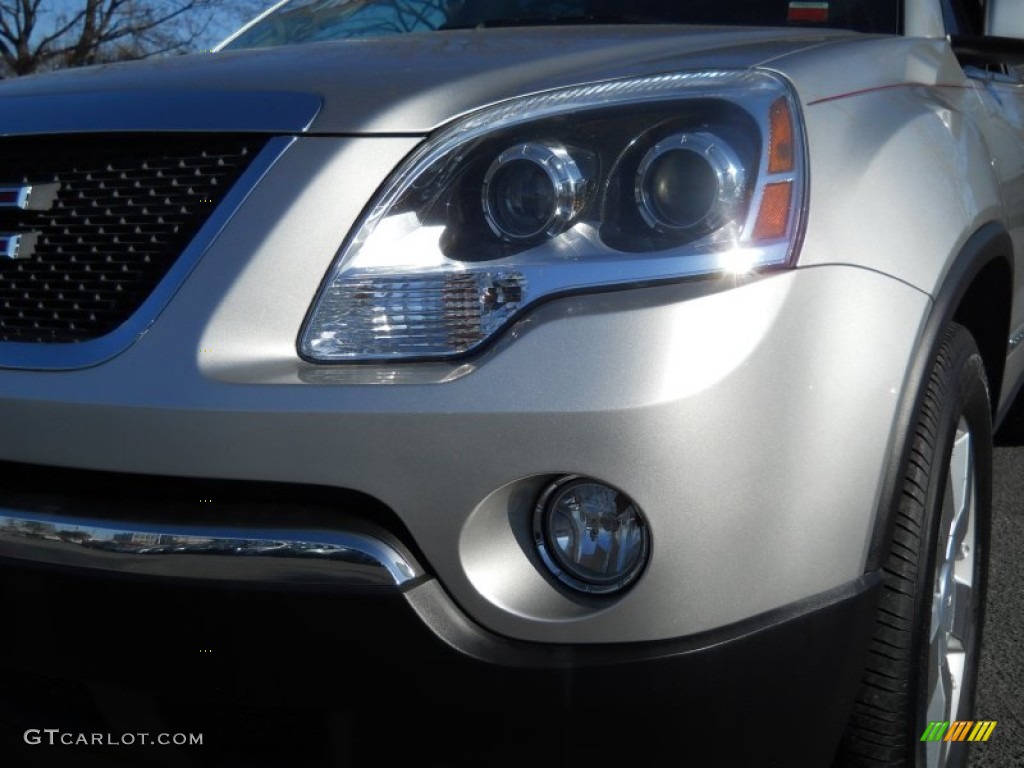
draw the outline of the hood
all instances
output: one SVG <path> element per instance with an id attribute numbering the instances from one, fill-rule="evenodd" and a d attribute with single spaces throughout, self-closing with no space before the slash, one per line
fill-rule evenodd
<path id="1" fill-rule="evenodd" d="M 423 134 L 460 114 L 514 96 L 555 87 L 617 77 L 702 68 L 743 68 L 763 64 L 794 52 L 856 35 L 839 31 L 744 28 L 666 26 L 556 27 L 452 31 L 186 56 L 86 68 L 20 78 L 0 83 L 0 133 L 100 130 L 265 130 L 330 134 Z"/>

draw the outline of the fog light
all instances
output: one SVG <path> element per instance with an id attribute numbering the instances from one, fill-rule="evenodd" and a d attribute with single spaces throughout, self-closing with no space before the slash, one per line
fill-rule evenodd
<path id="1" fill-rule="evenodd" d="M 648 558 L 650 549 L 648 529 L 635 502 L 620 491 L 595 480 L 574 476 L 561 479 L 547 488 L 539 499 L 534 515 L 534 537 L 540 556 L 553 575 L 566 585 L 583 592 L 606 594 L 624 589 L 638 577 Z"/>

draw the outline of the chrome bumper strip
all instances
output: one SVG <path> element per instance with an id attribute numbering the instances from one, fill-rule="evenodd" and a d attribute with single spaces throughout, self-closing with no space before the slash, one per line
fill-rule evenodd
<path id="1" fill-rule="evenodd" d="M 400 586 L 423 575 L 422 569 L 414 561 L 380 539 L 361 533 L 332 531 L 156 525 L 56 516 L 0 508 L 0 558 L 43 564 L 76 567 L 105 572 L 174 578 L 276 584 L 356 586 Z"/>

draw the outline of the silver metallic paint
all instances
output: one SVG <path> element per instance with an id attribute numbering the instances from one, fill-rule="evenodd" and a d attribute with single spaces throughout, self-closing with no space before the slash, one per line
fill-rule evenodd
<path id="1" fill-rule="evenodd" d="M 163 321 L 133 347 L 103 366 L 72 372 L 43 374 L 11 371 L 0 373 L 0 459 L 199 477 L 274 480 L 342 486 L 368 493 L 389 505 L 407 525 L 427 562 L 459 604 L 486 627 L 508 636 L 545 641 L 600 642 L 678 637 L 733 622 L 859 577 L 878 501 L 879 480 L 906 365 L 929 299 L 917 290 L 873 272 L 850 267 L 824 267 L 783 273 L 716 293 L 711 284 L 661 288 L 557 301 L 540 308 L 517 338 L 466 376 L 443 385 L 333 386 L 293 384 L 227 384 L 204 375 L 195 352 L 200 336 L 184 337 L 187 325 Z M 624 599 L 600 608 L 583 608 L 538 575 L 507 523 L 512 510 L 493 490 L 563 471 L 599 477 L 634 497 L 650 523 L 653 546 L 649 569 Z M 191 281 L 171 310 L 205 316 L 202 281 Z M 266 326 L 251 355 L 282 347 L 295 328 Z M 237 335 L 246 327 L 241 318 L 222 327 Z M 268 304 L 276 286 L 264 284 Z"/>
<path id="2" fill-rule="evenodd" d="M 1017 240 L 1020 226 L 1005 219 L 1004 194 L 1017 194 L 1019 174 L 996 161 L 1014 148 L 977 127 L 994 103 L 965 75 L 943 39 L 937 1 L 908 2 L 907 39 L 789 30 L 687 30 L 682 27 L 498 30 L 303 48 L 221 54 L 28 78 L 0 85 L 0 104 L 18 94 L 124 93 L 146 76 L 148 89 L 286 90 L 322 96 L 325 105 L 308 132 L 411 134 L 404 138 L 303 137 L 267 172 L 145 337 L 103 366 L 67 372 L 0 371 L 0 459 L 198 477 L 308 482 L 352 488 L 378 497 L 398 514 L 455 601 L 483 626 L 510 637 L 551 642 L 606 642 L 676 637 L 724 625 L 856 579 L 863 572 L 900 395 L 932 300 L 961 244 L 983 223 L 1002 220 Z M 342 240 L 376 189 L 422 134 L 462 112 L 528 91 L 614 76 L 761 63 L 792 80 L 804 106 L 811 172 L 808 224 L 798 270 L 723 286 L 711 281 L 561 299 L 540 306 L 482 354 L 465 364 L 318 368 L 296 358 L 295 339 L 309 305 Z M 653 537 L 651 565 L 627 596 L 595 606 L 580 604 L 539 575 L 519 523 L 546 482 L 564 472 L 602 478 L 634 497 L 647 514 Z"/>
<path id="3" fill-rule="evenodd" d="M 1009 327 L 1017 328 L 1024 324 L 1024 84 L 1016 76 L 1006 76 L 970 67 L 968 73 L 973 98 L 967 101 L 971 117 L 982 129 L 985 144 L 989 150 L 991 167 L 997 178 L 1003 207 L 999 217 L 1005 225 L 1012 241 L 1014 253 L 1013 297 Z M 1024 378 L 1024 355 L 1014 353 L 1018 348 L 1010 342 L 1001 389 L 1000 412 L 1010 405 L 1007 398 L 1016 392 L 1018 383 Z"/>
<path id="4" fill-rule="evenodd" d="M 903 11 L 903 32 L 907 37 L 940 38 L 945 37 L 945 30 L 941 7 L 939 0 L 905 0 L 899 4 Z"/>
<path id="5" fill-rule="evenodd" d="M 1024 6 L 1017 0 L 986 0 L 986 34 L 990 35 L 1014 38 L 1024 38 Z"/>
<path id="6" fill-rule="evenodd" d="M 895 40 L 866 41 L 859 54 L 879 63 L 859 83 L 843 82 L 844 93 L 817 97 L 804 108 L 812 177 L 807 231 L 799 265 L 851 263 L 877 270 L 936 296 L 962 247 L 972 234 L 991 221 L 1004 225 L 1014 244 L 1014 277 L 1011 328 L 1024 323 L 1024 83 L 958 65 L 945 41 Z M 831 48 L 832 58 L 823 62 L 810 55 L 787 60 L 784 72 L 802 95 L 808 93 L 808 83 L 839 82 L 857 69 L 851 57 L 859 46 L 840 44 Z M 1024 354 L 1009 354 L 1004 373 L 998 412 L 1003 412 L 1024 373 Z"/>
<path id="7" fill-rule="evenodd" d="M 4 81 L 0 90 L 0 107 L 11 97 L 68 96 L 84 104 L 95 98 L 117 98 L 119 94 L 139 95 L 139 83 L 145 81 L 147 98 L 187 93 L 212 105 L 225 92 L 256 101 L 266 92 L 279 92 L 317 96 L 324 105 L 307 132 L 331 134 L 426 134 L 455 116 L 507 98 L 576 83 L 681 70 L 753 66 L 834 40 L 858 39 L 855 33 L 827 30 L 728 28 L 703 28 L 695 35 L 691 27 L 659 25 L 649 26 L 470 30 L 259 50 L 201 54 L 125 64 L 113 64 Z M 197 129 L 227 130 L 239 124 L 239 118 L 217 110 L 210 116 L 191 109 L 169 121 L 173 126 L 191 120 Z M 136 115 L 125 119 L 161 129 L 165 122 Z M 79 108 L 60 120 L 66 126 L 87 119 Z"/>

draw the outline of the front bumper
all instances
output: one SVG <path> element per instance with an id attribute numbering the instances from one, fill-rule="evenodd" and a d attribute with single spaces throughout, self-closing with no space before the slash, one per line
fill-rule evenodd
<path id="1" fill-rule="evenodd" d="M 266 364 L 231 365 L 201 347 L 202 303 L 186 288 L 151 331 L 126 352 L 102 366 L 71 372 L 0 371 L 0 460 L 191 480 L 194 498 L 180 500 L 172 515 L 200 523 L 225 502 L 218 481 L 289 483 L 359 492 L 393 515 L 402 529 L 397 534 L 472 620 L 503 637 L 550 643 L 638 642 L 694 635 L 749 618 L 851 582 L 863 574 L 900 392 L 928 297 L 896 281 L 853 267 L 822 267 L 772 275 L 726 290 L 712 281 L 563 299 L 540 307 L 467 369 L 451 370 L 433 382 L 437 367 L 321 369 L 265 351 Z M 528 534 L 533 503 L 546 484 L 563 473 L 592 476 L 633 496 L 650 524 L 653 554 L 643 576 L 622 598 L 583 604 L 544 577 Z M 292 527 L 292 507 L 284 500 L 272 527 Z M 59 488 L 73 511 L 76 487 L 68 482 Z M 260 357 L 266 347 L 256 342 L 250 355 Z"/>
<path id="2" fill-rule="evenodd" d="M 829 763 L 851 706 L 877 595 L 879 580 L 869 576 L 810 601 L 719 631 L 685 639 L 607 646 L 523 643 L 492 635 L 467 618 L 432 578 L 401 589 L 372 587 L 303 591 L 192 585 L 173 580 L 96 577 L 74 570 L 36 569 L 6 562 L 0 565 L 0 612 L 17 617 L 16 630 L 0 635 L 0 734 L 6 752 L 39 762 L 47 748 L 19 743 L 27 728 L 54 728 L 74 732 L 205 732 L 204 749 L 186 752 L 195 764 L 379 765 L 383 748 L 389 758 L 430 766 L 476 765 L 500 748 L 503 763 L 551 764 L 587 759 L 593 764 L 657 764 L 673 754 L 689 762 L 818 768 Z M 144 751 L 121 748 L 111 751 L 49 748 L 47 756 L 81 762 L 85 754 L 130 760 Z M 114 691 L 125 701 L 126 714 L 95 706 Z M 273 720 L 264 726 L 277 734 L 251 733 L 256 712 Z M 43 700 L 41 693 L 57 686 L 64 698 Z M 302 717 L 301 738 L 293 735 L 295 717 Z M 160 713 L 140 721 L 140 711 Z M 317 762 L 329 751 L 334 762 Z"/>
<path id="3" fill-rule="evenodd" d="M 404 585 L 366 587 L 248 581 L 226 563 L 230 584 L 127 573 L 88 576 L 80 563 L 33 562 L 23 552 L 0 569 L 0 612 L 17 618 L 17 630 L 0 637 L 0 665 L 155 698 L 161 712 L 187 711 L 163 730 L 207 730 L 221 739 L 203 758 L 222 766 L 261 741 L 229 733 L 218 714 L 239 703 L 333 712 L 325 726 L 353 765 L 378 763 L 382 743 L 394 756 L 424 765 L 476 765 L 496 748 L 525 763 L 537 756 L 656 763 L 675 753 L 696 763 L 826 766 L 852 706 L 877 597 L 877 580 L 863 571 L 895 409 L 924 297 L 908 287 L 862 269 L 827 267 L 776 275 L 720 292 L 711 284 L 687 284 L 562 300 L 540 308 L 502 344 L 447 381 L 346 382 L 347 367 L 323 371 L 295 363 L 294 371 L 208 367 L 179 337 L 155 330 L 114 361 L 82 372 L 0 374 L 0 458 L 43 465 L 17 498 L 0 499 L 7 510 L 56 510 L 77 520 L 99 508 L 128 530 L 155 533 L 163 525 L 324 531 L 361 530 L 407 554 L 423 571 Z M 596 476 L 634 495 L 651 524 L 654 555 L 642 578 L 619 600 L 580 602 L 541 576 L 521 533 L 540 488 L 563 471 Z M 6 695 L 12 739 L 44 718 L 15 687 Z M 89 728 L 120 732 L 115 722 Z"/>

